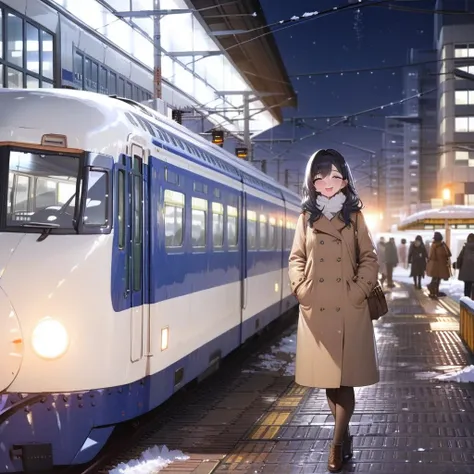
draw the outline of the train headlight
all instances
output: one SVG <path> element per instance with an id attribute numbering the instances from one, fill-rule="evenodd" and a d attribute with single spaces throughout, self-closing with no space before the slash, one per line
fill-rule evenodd
<path id="1" fill-rule="evenodd" d="M 62 356 L 67 350 L 69 343 L 69 338 L 66 329 L 60 322 L 49 317 L 47 317 L 38 323 L 32 334 L 32 344 L 35 351 L 39 356 L 48 359 L 53 359 Z"/>

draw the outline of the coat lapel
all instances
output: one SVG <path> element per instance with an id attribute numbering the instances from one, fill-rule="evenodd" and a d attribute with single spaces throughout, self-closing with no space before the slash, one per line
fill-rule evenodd
<path id="1" fill-rule="evenodd" d="M 337 227 L 336 221 L 341 221 L 336 215 L 331 221 L 323 215 L 322 216 L 313 223 L 313 231 L 318 233 L 324 233 L 332 236 L 340 240 L 342 239 L 341 233 Z"/>

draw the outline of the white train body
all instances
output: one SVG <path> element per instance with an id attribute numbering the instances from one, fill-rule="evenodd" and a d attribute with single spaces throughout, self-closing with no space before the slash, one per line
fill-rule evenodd
<path id="1" fill-rule="evenodd" d="M 296 304 L 288 285 L 287 262 L 299 209 L 298 197 L 250 166 L 166 118 L 140 106 L 92 93 L 63 90 L 6 90 L 0 90 L 0 346 L 2 365 L 0 369 L 0 472 L 17 472 L 34 465 L 35 453 L 54 465 L 80 464 L 94 458 L 117 424 L 148 412 L 170 397 L 175 391 L 210 368 L 247 339 Z"/>

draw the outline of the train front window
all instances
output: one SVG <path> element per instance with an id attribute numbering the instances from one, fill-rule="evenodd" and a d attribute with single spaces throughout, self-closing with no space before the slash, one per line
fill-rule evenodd
<path id="1" fill-rule="evenodd" d="M 80 163 L 79 157 L 10 150 L 8 154 L 8 195 L 3 201 L 6 205 L 4 221 L 7 228 L 14 230 L 27 227 L 31 229 L 49 227 L 74 231 L 73 221 L 75 213 L 77 180 L 79 175 Z"/>

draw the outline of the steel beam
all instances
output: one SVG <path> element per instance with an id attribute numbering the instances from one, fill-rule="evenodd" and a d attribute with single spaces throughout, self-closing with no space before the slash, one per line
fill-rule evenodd
<path id="1" fill-rule="evenodd" d="M 114 15 L 121 18 L 140 18 L 154 16 L 160 16 L 180 14 L 190 13 L 194 13 L 197 11 L 193 9 L 155 9 L 151 10 L 136 10 L 128 11 L 114 12 Z"/>
<path id="2" fill-rule="evenodd" d="M 224 53 L 223 52 L 219 50 L 217 51 L 180 51 L 172 52 L 168 51 L 168 56 L 175 57 L 197 56 L 214 56 L 221 55 Z"/>

